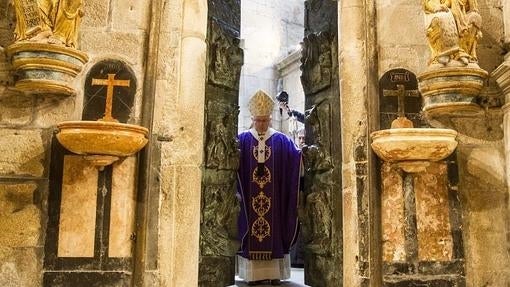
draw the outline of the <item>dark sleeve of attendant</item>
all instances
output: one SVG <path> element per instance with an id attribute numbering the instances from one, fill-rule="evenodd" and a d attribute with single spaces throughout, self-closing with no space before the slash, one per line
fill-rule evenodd
<path id="1" fill-rule="evenodd" d="M 293 116 L 297 118 L 296 119 L 300 122 L 304 124 L 305 122 L 305 116 L 304 114 L 300 112 L 295 110 L 292 110 L 289 112 L 289 116 Z"/>

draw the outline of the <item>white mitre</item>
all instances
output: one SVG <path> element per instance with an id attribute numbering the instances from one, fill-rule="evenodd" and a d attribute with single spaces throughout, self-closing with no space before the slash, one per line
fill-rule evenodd
<path id="1" fill-rule="evenodd" d="M 270 116 L 272 113 L 274 105 L 275 104 L 273 100 L 268 94 L 261 90 L 259 90 L 251 97 L 248 104 L 250 112 L 252 116 Z"/>

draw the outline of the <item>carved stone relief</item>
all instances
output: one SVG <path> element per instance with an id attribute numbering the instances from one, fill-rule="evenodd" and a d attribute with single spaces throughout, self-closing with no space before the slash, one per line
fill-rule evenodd
<path id="1" fill-rule="evenodd" d="M 243 63 L 243 50 L 239 46 L 239 39 L 227 36 L 225 31 L 220 27 L 216 21 L 212 20 L 209 26 L 209 32 L 208 79 L 210 83 L 234 90 L 239 89 L 239 83 L 240 73 L 238 73 Z"/>
<path id="2" fill-rule="evenodd" d="M 429 45 L 431 52 L 431 58 L 429 64 L 438 64 L 447 65 L 452 60 L 460 62 L 464 65 L 471 63 L 477 63 L 476 49 L 478 40 L 482 37 L 481 29 L 482 19 L 479 13 L 477 0 L 465 1 L 454 0 L 449 1 L 425 0 L 423 4 L 427 26 L 426 34 L 429 41 Z"/>
<path id="3" fill-rule="evenodd" d="M 332 71 L 332 52 L 331 50 L 334 45 L 332 45 L 332 40 L 328 32 L 320 32 L 318 33 L 311 33 L 303 39 L 303 45 L 301 63 L 302 61 L 301 69 L 303 72 L 301 77 L 301 81 L 306 95 L 314 94 L 330 86 L 331 85 Z"/>
<path id="4" fill-rule="evenodd" d="M 307 173 L 305 182 L 309 183 L 305 187 L 305 210 L 306 218 L 303 218 L 304 229 L 307 235 L 306 244 L 310 252 L 322 254 L 329 249 L 329 242 L 331 239 L 331 196 L 330 192 L 332 183 L 330 177 L 333 166 L 331 160 L 327 133 L 329 133 L 329 122 L 326 120 L 329 115 L 329 104 L 323 101 L 311 109 L 306 119 L 311 128 L 313 143 L 303 148 L 305 168 Z"/>
<path id="5" fill-rule="evenodd" d="M 239 246 L 237 238 L 237 218 L 240 208 L 236 195 L 236 183 L 239 158 L 237 136 L 239 79 L 243 62 L 243 50 L 239 47 L 240 13 L 240 0 L 208 0 L 208 9 L 209 13 L 207 42 L 208 46 L 207 59 L 206 100 L 206 107 L 205 124 L 206 136 L 204 148 L 204 167 L 202 181 L 201 227 L 200 242 L 199 287 L 220 286 L 229 286 L 234 284 L 235 272 L 235 255 Z"/>
<path id="6" fill-rule="evenodd" d="M 237 236 L 237 218 L 240 206 L 236 194 L 236 176 L 239 162 L 238 143 L 236 135 L 238 107 L 216 100 L 210 100 L 207 105 L 206 125 L 207 129 L 205 151 L 205 167 L 202 179 L 203 183 L 201 217 L 200 249 L 201 257 L 199 281 L 199 286 L 225 286 L 233 284 L 234 276 L 234 257 L 239 247 Z"/>
<path id="7" fill-rule="evenodd" d="M 236 137 L 236 129 L 235 124 L 237 121 L 238 109 L 225 104 L 210 101 L 208 104 L 208 112 L 206 150 L 206 168 L 214 168 L 222 170 L 237 170 L 238 164 L 238 145 Z"/>
<path id="8" fill-rule="evenodd" d="M 206 187 L 203 196 L 202 220 L 201 225 L 201 239 L 200 243 L 202 255 L 209 256 L 231 256 L 236 252 L 238 248 L 236 228 L 237 221 L 238 209 L 232 207 L 238 205 L 238 201 L 235 195 L 232 191 L 233 185 L 211 185 Z M 228 181 L 235 181 L 235 173 L 231 173 Z"/>

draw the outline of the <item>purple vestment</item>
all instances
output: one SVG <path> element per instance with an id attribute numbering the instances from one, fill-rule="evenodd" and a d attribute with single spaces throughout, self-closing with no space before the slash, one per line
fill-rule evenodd
<path id="1" fill-rule="evenodd" d="M 288 136 L 270 129 L 274 132 L 265 142 L 265 152 L 263 165 L 260 163 L 259 150 L 259 142 L 254 135 L 254 130 L 244 132 L 239 135 L 241 154 L 238 176 L 238 192 L 241 198 L 241 209 L 238 222 L 241 245 L 239 255 L 251 260 L 268 260 L 283 258 L 284 254 L 288 254 L 297 234 L 297 214 L 301 152 Z"/>

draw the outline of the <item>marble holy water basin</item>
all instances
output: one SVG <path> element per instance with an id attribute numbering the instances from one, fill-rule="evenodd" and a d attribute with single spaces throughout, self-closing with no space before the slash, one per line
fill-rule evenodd
<path id="1" fill-rule="evenodd" d="M 420 161 L 437 161 L 445 159 L 454 151 L 457 146 L 457 142 L 455 139 L 458 133 L 454 130 L 448 129 L 424 128 L 393 128 L 371 132 L 371 137 L 373 141 L 371 145 L 375 153 L 383 160 L 389 162 Z"/>
<path id="2" fill-rule="evenodd" d="M 91 156 L 94 161 L 96 161 L 98 166 L 102 166 L 107 165 L 121 157 L 129 156 L 134 154 L 144 147 L 148 141 L 148 130 L 144 127 L 111 121 L 68 121 L 57 124 L 57 127 L 59 131 L 56 136 L 59 141 L 66 149 L 77 154 Z"/>

